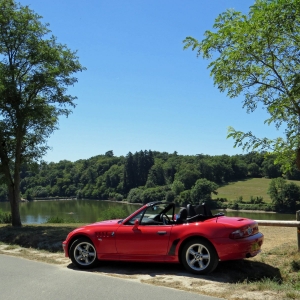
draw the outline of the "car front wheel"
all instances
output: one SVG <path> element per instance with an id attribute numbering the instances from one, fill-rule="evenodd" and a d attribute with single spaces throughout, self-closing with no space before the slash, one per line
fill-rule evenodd
<path id="1" fill-rule="evenodd" d="M 70 257 L 73 263 L 78 267 L 82 269 L 90 268 L 96 265 L 97 261 L 97 257 L 95 248 L 93 244 L 89 239 L 85 238 L 80 238 L 72 243 L 70 250 Z"/>
<path id="2" fill-rule="evenodd" d="M 181 253 L 181 259 L 182 263 L 187 270 L 195 274 L 207 274 L 213 271 L 217 267 L 219 259 L 216 251 L 214 247 L 207 241 L 203 239 L 194 239 L 187 242 L 184 246 Z"/>

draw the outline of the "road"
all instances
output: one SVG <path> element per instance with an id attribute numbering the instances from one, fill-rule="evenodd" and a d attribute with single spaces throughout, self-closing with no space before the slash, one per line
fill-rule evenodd
<path id="1" fill-rule="evenodd" d="M 215 300 L 220 299 L 172 289 L 144 284 L 88 272 L 69 269 L 65 267 L 48 264 L 5 255 L 0 255 L 0 299 L 7 300 L 16 300 L 20 299 L 25 300 L 29 299 L 32 300 L 41 299 L 46 300 L 83 299 L 87 300 L 91 299 L 120 300 L 140 299 L 147 300 Z"/>

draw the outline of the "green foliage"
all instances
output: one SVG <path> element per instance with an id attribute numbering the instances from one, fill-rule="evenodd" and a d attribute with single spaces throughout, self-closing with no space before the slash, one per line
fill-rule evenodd
<path id="1" fill-rule="evenodd" d="M 0 54 L 1 58 L 0 69 L 0 153 L 1 167 L 0 171 L 4 177 L 4 181 L 7 185 L 9 197 L 11 202 L 12 222 L 13 226 L 20 226 L 21 222 L 18 208 L 21 165 L 25 163 L 35 161 L 41 158 L 48 148 L 46 141 L 57 127 L 60 115 L 67 115 L 72 111 L 68 108 L 76 106 L 73 101 L 77 98 L 67 94 L 68 87 L 74 85 L 77 81 L 74 73 L 85 70 L 79 62 L 75 52 L 68 49 L 66 45 L 58 43 L 46 24 L 41 23 L 42 17 L 38 15 L 27 6 L 23 6 L 13 0 L 0 0 Z"/>
<path id="2" fill-rule="evenodd" d="M 8 200 L 8 196 L 7 187 L 5 184 L 1 184 L 3 185 L 0 185 L 0 201 L 6 201 Z"/>
<path id="3" fill-rule="evenodd" d="M 266 191 L 270 180 L 264 179 L 241 180 L 245 177 L 244 166 L 255 162 L 262 171 L 266 164 L 271 166 L 274 161 L 270 156 L 265 157 L 263 153 L 249 153 L 245 155 L 238 155 L 230 156 L 226 155 L 218 156 L 201 155 L 191 156 L 153 152 L 154 165 L 149 169 L 146 184 L 132 189 L 127 193 L 128 186 L 124 185 L 124 175 L 127 158 L 131 156 L 121 157 L 102 155 L 95 156 L 89 159 L 72 162 L 65 160 L 58 163 L 44 163 L 31 165 L 27 164 L 22 167 L 22 179 L 20 185 L 22 196 L 29 200 L 42 196 L 62 198 L 67 197 L 97 199 L 110 199 L 118 201 L 125 199 L 131 203 L 144 203 L 163 200 L 173 201 L 179 205 L 184 205 L 192 202 L 197 203 L 201 200 L 209 200 L 209 192 L 201 191 L 203 187 L 198 183 L 216 184 L 212 179 L 221 181 L 222 185 L 219 189 L 221 197 L 212 202 L 212 208 L 226 208 L 227 202 L 226 196 L 230 200 L 237 199 L 237 195 L 243 191 L 243 196 L 237 203 L 244 204 L 263 204 L 263 197 L 270 201 Z M 187 182 L 196 180 L 190 189 L 186 189 L 178 177 L 185 178 Z M 163 179 L 155 184 L 152 180 L 157 180 L 157 173 Z M 158 183 L 168 182 L 174 177 L 173 183 L 162 185 Z M 230 182 L 237 178 L 242 181 Z M 248 201 L 250 197 L 250 203 L 244 202 L 243 198 Z M 255 185 L 255 192 L 253 197 L 253 185 Z M 5 185 L 2 193 L 5 197 Z M 205 174 L 208 178 L 200 178 Z M 199 177 L 193 176 L 198 172 Z M 272 207 L 267 210 L 274 210 Z M 231 184 L 227 184 L 228 179 Z"/>
<path id="4" fill-rule="evenodd" d="M 0 211 L 0 224 L 8 224 L 12 222 L 12 217 L 10 213 L 4 212 L 1 210 Z"/>
<path id="5" fill-rule="evenodd" d="M 191 191 L 190 196 L 192 203 L 197 204 L 202 201 L 210 200 L 211 199 L 211 195 L 212 193 L 217 194 L 216 189 L 217 191 L 218 186 L 217 184 L 206 179 L 198 179 L 195 184 L 192 188 Z"/>
<path id="6" fill-rule="evenodd" d="M 243 107 L 249 112 L 253 112 L 257 107 L 264 107 L 269 114 L 269 118 L 264 121 L 268 124 L 274 123 L 277 128 L 284 124 L 285 132 L 285 137 L 279 137 L 273 140 L 257 137 L 250 131 L 245 133 L 230 127 L 228 131 L 228 137 L 235 140 L 234 146 L 241 146 L 246 150 L 265 150 L 276 154 L 275 162 L 281 164 L 284 171 L 291 170 L 295 165 L 295 159 L 297 154 L 298 167 L 300 167 L 300 143 L 299 128 L 300 106 L 300 67 L 298 59 L 300 48 L 299 38 L 300 30 L 300 0 L 278 1 L 256 0 L 246 15 L 232 9 L 228 10 L 217 17 L 213 26 L 214 30 L 205 32 L 203 41 L 199 41 L 192 37 L 187 37 L 184 41 L 184 49 L 190 48 L 197 51 L 197 55 L 210 60 L 209 67 L 215 84 L 221 92 L 227 92 L 228 97 L 233 98 L 243 95 L 244 99 Z"/>
<path id="7" fill-rule="evenodd" d="M 75 223 L 79 223 L 79 221 L 78 220 L 71 217 L 65 218 L 60 217 L 56 216 L 52 217 L 47 218 L 47 219 L 45 223 L 68 223 L 66 224 Z"/>
<path id="8" fill-rule="evenodd" d="M 179 195 L 183 190 L 184 192 L 184 184 L 179 180 L 174 180 L 174 181 L 171 188 L 172 188 L 172 191 L 176 194 L 174 195 Z"/>
<path id="9" fill-rule="evenodd" d="M 162 164 L 158 163 L 159 164 L 154 164 L 150 169 L 148 174 L 147 183 L 150 182 L 156 186 L 160 186 L 165 185 L 166 182 L 165 177 L 164 170 Z M 149 185 L 148 183 L 148 187 L 150 187 Z M 153 187 L 152 185 L 151 187 Z"/>
<path id="10" fill-rule="evenodd" d="M 300 187 L 294 183 L 293 182 L 289 183 L 288 183 L 282 178 L 275 178 L 277 179 L 272 179 L 269 186 L 268 193 L 269 193 L 272 200 L 272 204 L 275 206 L 276 210 L 282 210 L 295 211 L 296 206 L 300 201 Z"/>
<path id="11" fill-rule="evenodd" d="M 177 180 L 181 181 L 184 185 L 185 189 L 190 189 L 201 176 L 201 174 L 200 172 L 194 164 L 183 164 L 180 169 L 175 175 L 175 180 Z"/>
<path id="12" fill-rule="evenodd" d="M 251 196 L 250 199 L 250 203 L 253 204 L 262 204 L 263 202 L 263 197 L 259 196 L 255 197 Z"/>
<path id="13" fill-rule="evenodd" d="M 248 166 L 248 173 L 250 177 L 260 177 L 261 172 L 258 164 L 254 163 L 250 163 Z"/>
<path id="14" fill-rule="evenodd" d="M 127 211 L 122 207 L 118 206 L 113 206 L 103 211 L 97 220 L 98 221 L 116 219 L 122 219 L 127 217 L 128 215 Z"/>
<path id="15" fill-rule="evenodd" d="M 165 200 L 166 199 L 166 195 L 169 190 L 169 188 L 167 187 L 155 187 L 153 188 L 149 188 L 144 190 L 142 194 L 142 203 L 147 203 L 152 202 Z"/>
<path id="16" fill-rule="evenodd" d="M 128 195 L 127 200 L 128 202 L 133 203 L 142 203 L 142 199 L 143 189 L 138 188 L 135 188 L 131 189 Z"/>
<path id="17" fill-rule="evenodd" d="M 128 192 L 130 189 L 145 185 L 148 177 L 149 171 L 154 164 L 154 159 L 153 154 L 151 150 L 147 151 L 143 151 L 137 152 L 133 155 L 130 151 L 126 157 L 124 169 L 124 181 L 123 185 L 126 192 Z M 156 184 L 156 180 L 157 179 L 153 178 L 153 183 Z"/>
<path id="18" fill-rule="evenodd" d="M 165 200 L 168 202 L 174 202 L 175 200 L 176 195 L 175 194 L 173 191 L 168 191 L 167 193 L 166 191 Z"/>
<path id="19" fill-rule="evenodd" d="M 186 206 L 189 203 L 191 203 L 191 190 L 186 190 L 180 193 L 180 196 L 181 197 L 177 198 L 177 203 L 182 206 Z"/>

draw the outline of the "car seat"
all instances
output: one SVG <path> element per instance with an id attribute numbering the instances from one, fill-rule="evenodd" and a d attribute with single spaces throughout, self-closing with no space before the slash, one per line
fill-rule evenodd
<path id="1" fill-rule="evenodd" d="M 210 216 L 208 217 L 212 216 L 212 212 L 211 211 L 204 202 L 202 204 L 195 207 L 196 214 L 200 214 L 204 216 Z"/>
<path id="2" fill-rule="evenodd" d="M 187 217 L 188 215 L 187 210 L 186 208 L 182 208 L 179 212 L 178 217 L 176 221 L 176 224 L 181 224 L 185 222 L 186 222 Z"/>

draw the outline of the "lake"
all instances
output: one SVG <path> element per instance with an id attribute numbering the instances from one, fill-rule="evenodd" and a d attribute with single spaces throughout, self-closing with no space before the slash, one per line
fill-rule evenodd
<path id="1" fill-rule="evenodd" d="M 56 201 L 50 200 L 48 201 L 32 201 L 23 203 L 20 203 L 20 208 L 21 220 L 23 224 L 38 224 L 45 223 L 49 217 L 55 217 L 66 218 L 71 217 L 82 223 L 89 223 L 96 222 L 101 211 L 102 211 L 112 206 L 118 206 L 122 205 L 128 211 L 128 215 L 135 211 L 139 206 L 137 205 L 118 202 L 113 202 L 97 200 L 58 200 Z M 254 212 L 230 211 L 224 211 L 225 215 L 230 216 L 236 216 L 245 217 L 258 220 L 295 220 L 296 218 L 295 214 L 260 213 Z M 6 212 L 10 212 L 10 206 L 9 202 L 0 202 L 0 210 Z M 216 214 L 216 211 L 212 212 Z"/>

